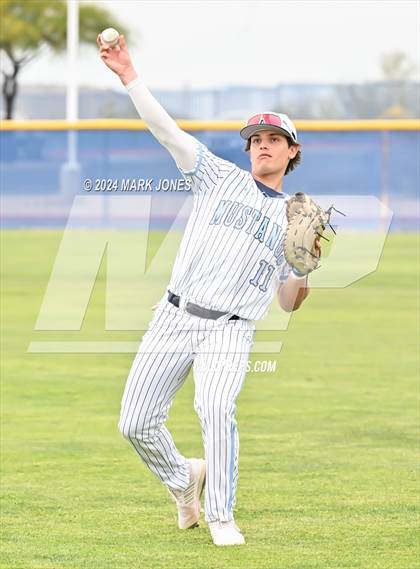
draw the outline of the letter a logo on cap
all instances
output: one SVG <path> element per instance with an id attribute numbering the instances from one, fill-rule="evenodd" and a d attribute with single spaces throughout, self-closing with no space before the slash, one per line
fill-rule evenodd
<path id="1" fill-rule="evenodd" d="M 279 116 L 273 113 L 262 113 L 260 116 L 258 124 L 264 124 L 271 125 L 279 127 L 281 127 L 282 120 Z"/>

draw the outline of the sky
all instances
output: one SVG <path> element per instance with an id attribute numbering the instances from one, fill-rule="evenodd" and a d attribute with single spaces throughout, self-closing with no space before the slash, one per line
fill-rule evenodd
<path id="1" fill-rule="evenodd" d="M 419 64 L 419 37 L 420 5 L 416 0 L 351 0 L 242 1 L 238 0 L 168 0 L 162 1 L 108 0 L 93 2 L 106 8 L 131 31 L 132 37 L 129 47 L 136 69 L 151 88 L 164 89 L 225 87 L 231 85 L 271 86 L 281 83 L 342 83 L 372 81 L 381 79 L 380 61 L 383 54 L 400 49 Z M 95 45 L 81 47 L 79 51 L 79 84 L 85 86 L 122 89 L 118 79 L 99 59 Z M 64 85 L 66 81 L 66 56 L 47 55 L 33 61 L 21 74 L 21 84 L 47 84 Z"/>

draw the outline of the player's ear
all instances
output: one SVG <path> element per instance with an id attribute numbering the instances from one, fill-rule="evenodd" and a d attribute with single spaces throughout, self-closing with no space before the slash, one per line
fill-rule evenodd
<path id="1" fill-rule="evenodd" d="M 250 149 L 250 139 L 248 139 L 244 147 L 243 146 L 243 151 L 248 154 L 249 159 L 251 162 Z"/>
<path id="2" fill-rule="evenodd" d="M 295 158 L 297 154 L 300 150 L 301 149 L 301 145 L 296 145 L 294 144 L 289 147 L 289 158 L 291 159 Z"/>

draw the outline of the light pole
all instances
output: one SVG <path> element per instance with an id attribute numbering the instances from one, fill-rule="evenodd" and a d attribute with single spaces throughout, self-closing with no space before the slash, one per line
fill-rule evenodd
<path id="1" fill-rule="evenodd" d="M 79 38 L 79 0 L 67 0 L 67 79 L 66 102 L 66 120 L 70 123 L 74 123 L 78 118 L 78 88 L 77 65 L 77 58 Z M 77 131 L 69 128 L 67 140 L 67 162 L 61 167 L 60 186 L 61 195 L 70 197 L 76 193 L 80 186 L 80 165 L 77 159 Z"/>

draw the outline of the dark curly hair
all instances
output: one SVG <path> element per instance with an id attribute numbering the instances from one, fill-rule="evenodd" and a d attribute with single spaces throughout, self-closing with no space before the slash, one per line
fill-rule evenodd
<path id="1" fill-rule="evenodd" d="M 300 164 L 301 160 L 301 151 L 299 150 L 294 158 L 290 159 L 284 174 L 285 175 L 292 171 Z M 296 146 L 296 143 L 290 138 L 286 136 L 285 137 L 289 148 L 292 146 Z M 249 153 L 250 147 L 250 146 L 252 135 L 247 141 L 244 150 Z"/>

